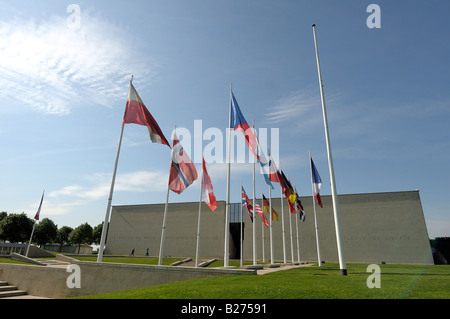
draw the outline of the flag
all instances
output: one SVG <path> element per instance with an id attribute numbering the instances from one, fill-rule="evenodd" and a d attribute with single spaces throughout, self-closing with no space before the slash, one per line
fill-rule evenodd
<path id="1" fill-rule="evenodd" d="M 265 213 L 269 213 L 270 209 L 270 204 L 268 200 L 266 199 L 264 195 L 262 195 L 263 197 L 263 212 Z M 272 207 L 272 220 L 274 221 L 278 221 L 279 219 L 279 217 L 275 210 Z"/>
<path id="2" fill-rule="evenodd" d="M 280 184 L 283 190 L 283 192 L 287 200 L 288 205 L 291 213 L 294 214 L 296 213 L 295 205 L 296 197 L 294 190 L 290 182 L 287 178 L 282 170 L 278 173 L 278 177 L 280 181 Z"/>
<path id="3" fill-rule="evenodd" d="M 302 205 L 301 201 L 296 189 L 295 188 L 296 196 L 296 201 L 297 207 L 299 210 L 299 219 L 304 222 L 306 217 L 305 214 L 304 209 Z"/>
<path id="4" fill-rule="evenodd" d="M 202 167 L 203 173 L 202 172 L 201 191 L 201 197 L 202 199 L 211 209 L 213 212 L 217 207 L 217 203 L 216 198 L 213 192 L 213 188 L 210 177 L 209 176 L 207 171 L 205 161 L 203 157 L 202 163 Z"/>
<path id="5" fill-rule="evenodd" d="M 255 207 L 256 205 L 255 212 L 256 214 L 260 215 L 263 222 L 265 226 L 265 227 L 269 227 L 269 222 L 263 213 L 263 212 L 256 199 L 255 202 Z"/>
<path id="6" fill-rule="evenodd" d="M 184 151 L 175 131 L 173 140 L 172 159 L 169 180 L 169 189 L 176 193 L 180 194 L 182 192 L 197 179 L 198 175 L 194 165 L 188 156 Z"/>
<path id="7" fill-rule="evenodd" d="M 259 155 L 257 150 L 258 144 L 255 134 L 249 126 L 243 115 L 235 98 L 233 93 L 231 93 L 232 97 L 231 106 L 231 119 L 230 128 L 237 131 L 241 131 L 244 135 L 245 140 L 250 150 L 259 162 L 265 162 L 263 158 Z"/>
<path id="8" fill-rule="evenodd" d="M 148 110 L 139 96 L 132 83 L 130 83 L 126 107 L 123 120 L 123 124 L 132 123 L 147 126 L 149 131 L 151 141 L 154 143 L 159 143 L 164 144 L 170 147 L 169 143 L 163 134 L 159 126 L 153 117 Z"/>
<path id="9" fill-rule="evenodd" d="M 40 213 L 42 204 L 45 191 L 44 191 L 42 195 L 39 207 L 34 217 L 35 220 L 38 221 L 40 217 Z"/>
<path id="10" fill-rule="evenodd" d="M 252 222 L 253 222 L 253 207 L 243 187 L 242 187 L 241 191 L 242 197 L 242 207 L 246 207 L 249 213 L 249 216 Z"/>
<path id="11" fill-rule="evenodd" d="M 320 195 L 320 190 L 322 183 L 320 176 L 312 159 L 311 157 L 312 182 L 313 184 L 314 197 L 315 196 L 317 202 L 322 209 L 323 207 L 323 206 Z"/>
<path id="12" fill-rule="evenodd" d="M 250 202 L 250 201 L 243 187 L 242 187 L 241 191 L 242 195 L 242 206 L 247 208 L 248 212 L 249 212 L 249 216 L 252 222 L 253 222 L 253 212 L 254 214 L 253 206 Z M 256 200 L 255 201 L 255 207 L 256 205 L 255 213 L 261 216 L 261 218 L 266 227 L 269 227 L 269 223 L 267 219 L 264 215 L 262 210 Z"/>
<path id="13" fill-rule="evenodd" d="M 280 182 L 278 175 L 278 170 L 275 164 L 274 160 L 273 160 L 271 155 L 269 155 L 269 177 L 270 181 L 281 183 Z"/>

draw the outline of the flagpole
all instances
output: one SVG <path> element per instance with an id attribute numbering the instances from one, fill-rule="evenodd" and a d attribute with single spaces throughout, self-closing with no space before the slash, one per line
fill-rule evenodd
<path id="1" fill-rule="evenodd" d="M 298 220 L 300 217 L 298 219 L 296 218 L 295 217 L 296 225 L 296 237 L 297 251 L 297 255 L 298 263 L 300 263 L 300 255 L 299 238 L 298 221 Z M 294 188 L 296 197 L 298 196 L 297 189 L 296 191 L 296 187 L 294 184 Z M 299 217 L 300 216 L 300 212 L 297 212 L 297 208 L 296 210 L 296 211 Z"/>
<path id="2" fill-rule="evenodd" d="M 32 240 L 32 239 L 34 232 L 36 224 L 39 219 L 39 216 L 42 205 L 43 200 L 44 196 L 45 190 L 44 190 L 42 195 L 39 207 L 37 213 L 35 214 L 34 221 L 35 219 L 33 226 L 29 242 L 27 248 L 25 256 L 28 257 L 29 250 Z"/>
<path id="3" fill-rule="evenodd" d="M 35 228 L 37 222 L 35 220 L 34 222 L 30 238 L 27 248 L 25 256 L 28 257 L 28 254 L 32 239 Z"/>
<path id="4" fill-rule="evenodd" d="M 230 102 L 229 117 L 228 148 L 228 152 L 227 175 L 227 184 L 226 203 L 225 216 L 224 249 L 224 267 L 228 267 L 229 263 L 229 221 L 230 199 L 230 168 L 231 158 L 230 160 L 231 154 L 231 114 L 232 92 L 232 83 L 230 83 Z"/>
<path id="5" fill-rule="evenodd" d="M 111 208 L 111 204 L 113 195 L 116 176 L 119 158 L 122 141 L 124 129 L 124 124 L 122 124 L 117 153 L 114 168 L 110 190 L 105 217 L 103 225 L 99 249 L 97 258 L 97 262 L 102 262 L 103 252 L 104 252 L 106 236 L 108 228 L 109 221 Z M 130 84 L 131 84 L 132 79 L 131 77 Z"/>
<path id="6" fill-rule="evenodd" d="M 330 142 L 328 127 L 327 116 L 324 96 L 322 79 L 319 58 L 317 42 L 315 27 L 315 24 L 312 25 L 315 45 L 316 57 L 321 98 L 326 141 L 330 175 L 331 186 L 333 207 L 334 214 L 336 235 L 338 255 L 341 275 L 347 275 L 346 261 L 345 260 L 344 253 L 343 240 L 341 234 L 340 216 L 339 209 L 336 187 L 334 170 Z"/>
<path id="7" fill-rule="evenodd" d="M 312 196 L 313 205 L 314 217 L 315 226 L 316 244 L 317 250 L 318 266 L 321 267 L 320 247 L 319 243 L 318 226 L 316 213 L 315 196 L 314 188 L 313 183 L 312 167 L 311 163 L 312 158 L 311 156 L 311 152 L 309 149 L 310 164 L 311 176 Z"/>
<path id="8" fill-rule="evenodd" d="M 252 222 L 253 230 L 253 265 L 256 265 L 257 263 L 256 248 L 256 207 L 255 188 L 255 170 L 256 158 L 254 159 L 253 168 L 253 224 Z M 254 129 L 254 119 L 253 121 L 253 131 Z"/>
<path id="9" fill-rule="evenodd" d="M 280 187 L 281 197 L 280 196 L 281 204 L 282 223 L 282 234 L 283 252 L 283 259 L 285 265 L 287 263 L 286 256 L 286 250 L 285 233 L 284 214 L 283 194 L 283 190 L 282 187 Z M 282 171 L 281 170 L 282 165 L 280 161 L 280 169 L 278 170 Z"/>
<path id="10" fill-rule="evenodd" d="M 168 207 L 168 203 L 170 190 L 170 169 L 169 172 L 168 182 L 166 200 L 163 218 L 162 231 L 161 236 L 160 249 L 159 256 L 158 265 L 162 265 L 163 252 L 164 246 L 165 235 L 166 225 Z M 171 164 L 172 166 L 174 148 L 172 148 L 171 159 Z M 176 126 L 175 124 L 174 131 L 176 134 Z"/>
<path id="11" fill-rule="evenodd" d="M 161 236 L 160 249 L 159 256 L 158 265 L 162 265 L 162 260 L 164 244 L 165 235 L 166 223 L 166 219 L 167 215 L 168 205 L 170 187 L 168 184 L 166 199 L 165 208 L 163 218 L 162 232 Z M 170 177 L 170 172 L 169 175 Z"/>
<path id="12" fill-rule="evenodd" d="M 269 221 L 270 231 L 269 235 L 270 241 L 270 263 L 273 264 L 274 264 L 273 244 L 273 230 L 272 226 L 273 218 L 272 208 L 271 199 L 271 188 L 272 188 L 269 184 Z M 271 160 L 270 149 L 270 144 L 268 144 L 268 148 L 269 164 Z M 269 179 L 270 177 L 270 164 L 269 166 Z"/>
<path id="13" fill-rule="evenodd" d="M 204 172 L 203 171 L 203 161 L 202 163 L 202 171 L 200 179 L 201 183 L 200 192 L 199 205 L 198 220 L 197 235 L 196 252 L 196 256 L 195 267 L 198 267 L 199 253 L 199 249 L 200 231 L 200 227 L 201 211 L 202 195 L 203 177 Z M 202 157 L 202 162 L 203 160 L 203 155 Z"/>
<path id="14" fill-rule="evenodd" d="M 293 264 L 294 262 L 294 257 L 293 240 L 293 234 L 292 227 L 291 216 L 292 214 L 289 208 L 289 221 L 290 233 L 290 237 L 291 255 L 291 260 Z M 287 201 L 289 201 L 289 198 L 287 198 Z"/>
<path id="15" fill-rule="evenodd" d="M 240 196 L 240 267 L 244 266 L 243 265 L 243 214 L 242 195 L 242 181 L 241 179 Z"/>

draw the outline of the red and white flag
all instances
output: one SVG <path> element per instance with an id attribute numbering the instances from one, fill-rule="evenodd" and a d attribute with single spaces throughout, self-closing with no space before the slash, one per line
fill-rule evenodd
<path id="1" fill-rule="evenodd" d="M 176 193 L 180 194 L 182 192 L 197 179 L 198 175 L 194 165 L 191 160 L 185 152 L 175 132 L 174 133 L 172 152 L 172 160 L 169 179 L 169 189 Z"/>
<path id="2" fill-rule="evenodd" d="M 133 123 L 140 125 L 147 126 L 149 131 L 151 141 L 154 143 L 159 143 L 164 144 L 170 147 L 169 143 L 163 134 L 159 126 L 142 101 L 132 83 L 130 81 L 130 84 L 127 101 L 125 113 L 124 112 L 123 124 Z"/>
<path id="3" fill-rule="evenodd" d="M 215 195 L 214 195 L 212 183 L 207 171 L 205 161 L 203 157 L 202 163 L 202 167 L 203 173 L 202 172 L 201 191 L 201 197 L 202 199 L 211 209 L 213 212 L 217 207 L 217 203 Z"/>

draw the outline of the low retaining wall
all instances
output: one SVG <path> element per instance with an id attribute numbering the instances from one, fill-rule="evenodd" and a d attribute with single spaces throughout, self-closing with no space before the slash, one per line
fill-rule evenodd
<path id="1" fill-rule="evenodd" d="M 73 279 L 76 275 L 76 271 L 72 270 L 68 272 L 63 268 L 54 268 L 47 266 L 42 266 L 11 264 L 0 264 L 0 280 L 6 281 L 22 290 L 26 290 L 31 295 L 53 298 L 63 298 L 112 292 L 143 287 L 212 276 L 235 275 L 256 275 L 256 270 L 229 269 L 162 266 L 87 262 L 78 260 L 72 264 L 79 266 L 80 288 L 69 288 L 67 282 L 73 283 Z"/>

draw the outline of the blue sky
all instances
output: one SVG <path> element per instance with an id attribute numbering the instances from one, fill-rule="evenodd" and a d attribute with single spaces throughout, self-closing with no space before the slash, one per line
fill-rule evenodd
<path id="1" fill-rule="evenodd" d="M 279 159 L 285 172 L 303 196 L 311 195 L 308 154 L 310 148 L 323 181 L 322 194 L 331 194 L 312 29 L 311 24 L 316 24 L 338 193 L 342 194 L 412 190 L 419 189 L 430 238 L 450 235 L 450 195 L 448 163 L 450 159 L 450 116 L 448 16 L 450 3 L 442 1 L 325 1 L 207 0 L 135 1 L 30 1 L 0 1 L 0 167 L 1 173 L 0 210 L 15 213 L 24 212 L 33 217 L 45 188 L 42 216 L 50 218 L 59 226 L 76 227 L 85 222 L 95 226 L 103 222 L 131 73 L 136 89 L 169 140 L 174 126 L 194 132 L 194 120 L 202 120 L 202 129 L 217 128 L 225 132 L 228 122 L 230 84 L 248 122 L 255 121 L 256 128 L 279 129 Z M 163 203 L 165 199 L 170 157 L 169 147 L 150 143 L 146 127 L 130 124 L 125 127 L 113 205 Z M 251 191 L 252 169 L 251 164 L 234 164 L 232 171 L 232 201 L 239 201 L 239 183 Z M 224 201 L 226 190 L 226 172 L 224 164 L 210 163 L 208 167 L 217 198 Z M 381 8 L 381 28 L 368 29 L 366 8 L 373 2 Z M 196 183 L 180 195 L 170 194 L 170 202 L 198 201 L 200 186 Z M 80 7 L 80 20 L 71 20 L 75 11 L 67 10 L 70 3 Z M 257 182 L 257 193 L 268 192 L 261 176 Z"/>

